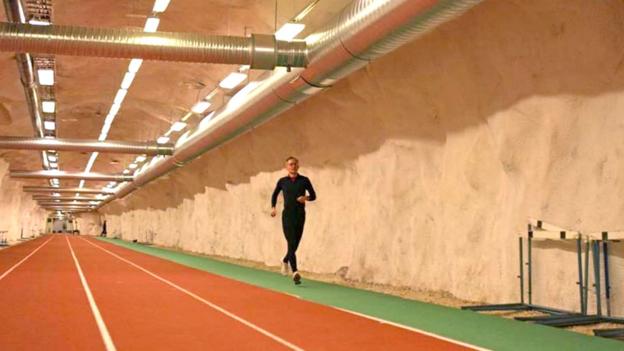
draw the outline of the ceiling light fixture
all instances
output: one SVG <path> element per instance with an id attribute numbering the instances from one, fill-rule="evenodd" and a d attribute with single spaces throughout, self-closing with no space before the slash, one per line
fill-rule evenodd
<path id="1" fill-rule="evenodd" d="M 183 122 L 176 122 L 171 126 L 170 131 L 177 132 L 182 131 L 185 127 L 186 129 L 187 124 Z"/>
<path id="2" fill-rule="evenodd" d="M 47 130 L 55 130 L 55 122 L 53 121 L 44 121 L 44 128 Z"/>
<path id="3" fill-rule="evenodd" d="M 192 107 L 192 112 L 197 114 L 201 114 L 205 112 L 211 105 L 211 103 L 207 101 L 201 101 L 197 103 Z"/>
<path id="4" fill-rule="evenodd" d="M 275 38 L 278 40 L 289 41 L 295 38 L 305 28 L 305 24 L 299 23 L 287 22 L 277 31 L 275 33 Z"/>
<path id="5" fill-rule="evenodd" d="M 153 7 L 153 12 L 161 13 L 165 11 L 167 8 L 170 2 L 170 0 L 156 0 Z"/>
<path id="6" fill-rule="evenodd" d="M 128 91 L 124 89 L 119 89 L 114 99 L 114 104 L 119 105 L 121 105 L 126 96 Z"/>
<path id="7" fill-rule="evenodd" d="M 152 33 L 157 31 L 159 25 L 160 19 L 156 17 L 148 17 L 145 24 L 144 31 Z"/>
<path id="8" fill-rule="evenodd" d="M 137 73 L 140 68 L 142 64 L 143 60 L 141 59 L 132 59 L 129 64 L 128 69 L 129 72 L 132 73 Z"/>
<path id="9" fill-rule="evenodd" d="M 157 138 L 157 143 L 160 144 L 164 144 L 168 142 L 170 138 L 165 136 L 164 136 Z"/>
<path id="10" fill-rule="evenodd" d="M 118 113 L 121 106 L 120 104 L 113 104 L 110 109 L 109 111 L 109 115 L 112 115 L 111 119 Z"/>
<path id="11" fill-rule="evenodd" d="M 55 111 L 55 101 L 51 100 L 47 100 L 49 101 L 42 101 L 42 111 L 45 113 L 54 113 Z"/>
<path id="12" fill-rule="evenodd" d="M 47 86 L 51 86 L 54 85 L 54 71 L 51 69 L 38 69 L 37 71 L 39 83 L 41 85 Z"/>
<path id="13" fill-rule="evenodd" d="M 127 90 L 131 85 L 135 77 L 135 73 L 129 72 L 125 73 L 125 74 L 121 84 L 121 88 Z"/>
<path id="14" fill-rule="evenodd" d="M 236 87 L 240 84 L 247 78 L 247 74 L 238 72 L 231 72 L 226 78 L 222 80 L 219 84 L 220 87 L 226 89 L 232 89 Z"/>

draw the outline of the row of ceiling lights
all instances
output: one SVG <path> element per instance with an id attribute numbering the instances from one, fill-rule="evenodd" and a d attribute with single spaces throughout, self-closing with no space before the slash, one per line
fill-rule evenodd
<path id="1" fill-rule="evenodd" d="M 243 65 L 220 81 L 217 88 L 216 87 L 202 99 L 193 105 L 188 113 L 187 113 L 178 121 L 174 123 L 166 133 L 157 139 L 157 143 L 162 144 L 169 142 L 173 133 L 182 131 L 186 128 L 188 119 L 194 115 L 203 116 L 200 125 L 204 125 L 214 117 L 214 107 L 212 113 L 205 114 L 213 105 L 212 98 L 218 94 L 220 90 L 228 92 L 236 89 L 244 82 L 248 79 L 249 66 Z M 304 23 L 288 22 L 275 32 L 275 36 L 277 40 L 293 40 L 305 27 Z M 146 156 L 140 156 L 141 159 L 138 158 L 124 170 L 124 174 L 135 173 L 140 173 L 146 169 L 149 165 L 164 156 L 155 156 L 149 163 L 145 163 L 141 168 L 137 166 L 146 160 Z M 228 103 L 232 103 L 241 99 L 250 92 L 257 86 L 258 82 L 251 82 L 241 89 L 232 97 Z M 315 1 L 296 17 L 298 21 L 309 12 L 318 1 Z M 112 190 L 118 186 L 118 182 L 110 182 L 107 187 Z"/>
<path id="2" fill-rule="evenodd" d="M 56 112 L 56 101 L 53 97 L 53 88 L 55 84 L 55 72 L 53 67 L 49 67 L 45 68 L 37 68 L 37 80 L 40 87 L 48 88 L 51 94 L 46 99 L 42 99 L 40 109 L 46 116 L 43 120 L 43 125 L 45 136 L 45 138 L 55 138 L 57 125 L 55 116 Z M 48 150 L 44 153 L 44 157 L 49 169 L 55 170 L 59 170 L 59 158 L 58 153 L 54 150 Z M 50 18 L 43 19 L 33 18 L 28 21 L 31 25 L 47 26 L 51 24 Z M 52 187 L 59 187 L 60 183 L 59 179 L 54 178 L 49 181 Z"/>
<path id="3" fill-rule="evenodd" d="M 241 66 L 236 71 L 232 72 L 221 81 L 216 88 L 201 100 L 197 102 L 181 120 L 173 123 L 168 131 L 157 139 L 157 143 L 162 144 L 169 142 L 172 134 L 183 131 L 187 126 L 187 120 L 194 115 L 204 116 L 200 123 L 205 124 L 213 118 L 214 113 L 204 115 L 213 104 L 212 99 L 221 89 L 225 91 L 232 91 L 241 85 L 248 77 L 249 66 Z M 98 141 L 105 141 L 115 118 L 121 108 L 123 102 L 142 64 L 143 59 L 132 59 L 124 76 L 105 120 Z M 159 15 L 163 13 L 168 7 L 170 0 L 156 0 L 153 6 L 152 15 L 145 21 L 144 32 L 156 32 L 160 23 Z M 305 24 L 294 22 L 288 22 L 275 32 L 276 40 L 292 40 L 305 28 Z M 124 170 L 122 174 L 132 174 L 143 171 L 150 163 L 144 163 L 148 158 L 144 155 L 140 155 Z M 40 85 L 54 85 L 54 70 L 39 70 L 38 74 Z M 256 87 L 255 81 L 240 90 L 230 101 L 241 98 Z M 56 101 L 42 101 L 42 110 L 47 113 L 54 113 L 56 109 Z M 90 172 L 99 154 L 98 152 L 92 152 L 84 171 L 86 173 Z M 300 21 L 312 8 L 319 1 L 315 1 L 296 17 L 294 21 Z M 48 161 L 58 167 L 58 155 L 48 155 Z M 44 122 L 44 129 L 53 130 L 57 127 L 55 122 Z M 111 190 L 118 186 L 118 182 L 110 182 L 103 189 Z M 98 200 L 89 203 L 97 204 L 107 196 L 101 194 L 96 197 Z M 51 185 L 59 187 L 59 179 L 51 179 Z M 48 22 L 35 23 L 31 20 L 30 24 L 48 25 Z M 80 180 L 79 188 L 83 188 L 86 180 Z M 151 161 L 156 161 L 161 156 L 156 156 Z M 54 196 L 61 196 L 55 192 Z M 143 167 L 139 168 L 142 163 Z"/>
<path id="4" fill-rule="evenodd" d="M 121 83 L 108 114 L 105 119 L 101 132 L 98 138 L 99 141 L 105 141 L 107 137 L 113 122 L 116 117 L 129 90 L 136 76 L 142 65 L 143 60 L 136 58 L 130 61 L 127 72 L 125 73 Z M 161 19 L 157 17 L 166 10 L 171 0 L 156 0 L 153 6 L 152 15 L 146 19 L 144 28 L 144 32 L 156 32 Z M 98 152 L 93 152 L 90 157 L 85 168 L 84 172 L 90 172 L 99 154 Z M 122 173 L 128 174 L 139 165 L 133 163 Z M 146 155 L 136 157 L 135 162 L 144 162 L 146 159 Z M 109 182 L 106 188 L 112 188 L 118 183 L 114 182 Z M 79 185 L 80 189 L 84 187 L 85 181 L 81 180 Z"/>

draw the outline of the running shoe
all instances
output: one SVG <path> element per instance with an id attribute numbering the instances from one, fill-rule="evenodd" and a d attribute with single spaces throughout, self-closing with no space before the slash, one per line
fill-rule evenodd
<path id="1" fill-rule="evenodd" d="M 293 276 L 293 280 L 296 285 L 302 284 L 301 283 L 301 277 L 299 273 L 298 272 L 294 272 Z"/>

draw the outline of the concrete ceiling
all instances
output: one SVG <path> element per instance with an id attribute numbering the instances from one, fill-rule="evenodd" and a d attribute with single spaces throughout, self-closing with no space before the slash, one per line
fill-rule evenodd
<path id="1" fill-rule="evenodd" d="M 108 135 L 108 140 L 152 141 L 166 132 L 172 124 L 186 114 L 195 103 L 211 91 L 236 66 L 145 61 L 135 79 Z M 57 138 L 97 139 L 106 116 L 128 66 L 129 60 L 62 56 L 56 56 L 56 78 L 55 89 L 57 104 Z M 306 7 L 312 0 L 172 0 L 166 12 L 160 15 L 159 31 L 184 32 L 242 36 L 252 33 L 271 33 Z M 118 28 L 122 27 L 143 28 L 146 19 L 151 13 L 154 0 L 88 0 L 53 0 L 53 24 Z M 15 60 L 15 54 L 0 52 L 0 136 L 34 136 Z M 306 29 L 298 38 L 302 38 L 332 18 L 350 1 L 346 0 L 321 0 L 305 19 Z M 40 152 L 0 150 L 0 156 L 10 163 L 11 169 L 42 170 Z M 91 171 L 119 174 L 137 155 L 100 154 Z M 77 172 L 85 169 L 90 153 L 60 152 L 59 170 Z M 24 180 L 28 185 L 47 185 L 47 180 Z M 61 180 L 61 186 L 78 186 L 78 180 Z M 103 187 L 105 182 L 87 182 L 86 187 Z M 0 19 L 6 21 L 5 13 L 1 10 Z M 228 97 L 216 96 L 217 103 Z M 251 72 L 252 77 L 262 72 Z"/>

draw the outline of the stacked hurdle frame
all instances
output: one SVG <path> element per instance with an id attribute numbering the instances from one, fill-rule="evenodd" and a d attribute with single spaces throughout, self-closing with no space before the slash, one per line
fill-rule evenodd
<path id="1" fill-rule="evenodd" d="M 540 220 L 529 220 L 527 236 L 527 283 L 528 303 L 525 303 L 523 248 L 523 241 L 521 236 L 519 240 L 520 273 L 518 277 L 520 281 L 520 303 L 496 304 L 469 306 L 462 307 L 462 309 L 477 311 L 539 311 L 548 315 L 535 317 L 516 317 L 515 320 L 533 322 L 538 324 L 556 327 L 566 327 L 580 325 L 588 325 L 602 323 L 609 323 L 624 324 L 624 318 L 616 318 L 611 316 L 610 300 L 611 296 L 611 286 L 609 272 L 608 242 L 624 240 L 624 232 L 602 232 L 590 234 L 586 237 L 579 232 L 568 231 L 545 223 Z M 541 239 L 559 239 L 566 240 L 575 239 L 576 243 L 580 312 L 572 312 L 533 304 L 532 299 L 532 242 L 538 233 Z M 589 267 L 590 251 L 592 259 L 596 300 L 596 314 L 588 315 L 589 275 Z M 612 338 L 624 338 L 624 328 L 614 328 L 612 329 L 594 329 L 594 335 Z M 600 243 L 602 247 L 604 263 L 605 299 L 607 315 L 602 315 L 602 297 L 600 263 Z M 583 241 L 585 245 L 585 252 L 583 261 Z"/>
<path id="2" fill-rule="evenodd" d="M 528 302 L 525 302 L 524 273 L 524 264 L 523 239 L 521 235 L 519 238 L 519 273 L 520 299 L 519 303 L 490 304 L 478 305 L 462 306 L 462 309 L 476 311 L 490 312 L 495 311 L 536 311 L 548 314 L 549 315 L 544 317 L 577 315 L 578 313 L 550 307 L 533 304 L 532 267 L 532 242 L 534 238 L 535 229 L 545 234 L 547 239 L 577 239 L 577 251 L 579 266 L 579 297 L 581 304 L 581 309 L 583 309 L 583 300 L 584 283 L 582 278 L 581 263 L 581 237 L 580 233 L 567 231 L 553 226 L 544 225 L 543 221 L 539 220 L 530 220 L 527 229 L 527 288 Z"/>

